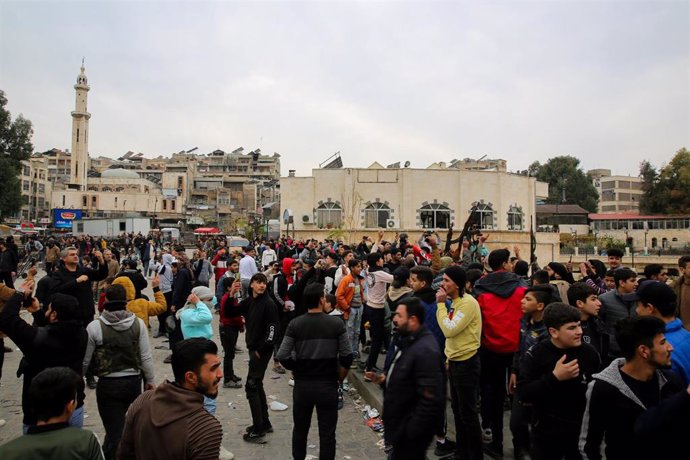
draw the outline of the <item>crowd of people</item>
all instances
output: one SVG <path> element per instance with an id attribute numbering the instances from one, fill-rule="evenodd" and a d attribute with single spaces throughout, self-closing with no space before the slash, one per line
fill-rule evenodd
<path id="1" fill-rule="evenodd" d="M 504 411 L 509 410 L 512 451 L 515 459 L 665 458 L 684 451 L 682 434 L 690 428 L 690 255 L 679 258 L 677 279 L 671 280 L 664 265 L 647 264 L 643 276 L 624 266 L 622 250 L 609 249 L 606 263 L 594 258 L 577 266 L 552 262 L 541 268 L 523 259 L 518 248 L 487 248 L 487 235 L 453 241 L 451 228 L 444 245 L 440 234 L 426 231 L 416 242 L 403 233 L 386 242 L 383 232 L 351 245 L 338 241 L 258 240 L 239 251 L 228 247 L 225 237 L 198 239 L 190 259 L 183 245 L 162 242 L 154 235 L 125 234 L 115 239 L 83 237 L 29 239 L 22 248 L 27 256 L 42 262 L 46 274 L 38 280 L 35 268 L 19 279 L 21 252 L 11 237 L 0 243 L 0 330 L 21 349 L 23 436 L 0 447 L 0 458 L 53 458 L 56 453 L 71 452 L 90 459 L 233 458 L 222 446 L 222 421 L 215 417 L 218 388 L 244 388 L 252 419 L 243 436 L 245 443 L 267 444 L 273 431 L 263 384 L 266 372 L 289 373 L 293 394 L 292 457 L 305 459 L 312 412 L 317 411 L 321 459 L 335 459 L 338 412 L 343 406 L 343 382 L 351 372 L 382 388 L 385 450 L 389 459 L 423 459 L 430 445 L 438 457 L 459 459 L 504 458 Z M 155 374 L 150 337 L 167 337 L 174 381 L 159 382 Z M 106 435 L 102 444 L 83 427 L 85 388 L 93 389 Z M 234 363 L 243 333 L 249 359 L 246 377 L 236 375 Z M 448 437 L 448 419 L 454 422 L 455 440 Z M 21 308 L 33 314 L 32 323 L 20 317 Z M 153 300 L 142 292 L 151 287 Z"/>

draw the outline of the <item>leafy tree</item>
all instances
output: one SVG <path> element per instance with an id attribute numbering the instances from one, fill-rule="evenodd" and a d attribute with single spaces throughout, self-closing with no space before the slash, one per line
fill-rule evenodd
<path id="1" fill-rule="evenodd" d="M 538 180 L 549 184 L 549 196 L 545 203 L 554 204 L 576 204 L 591 212 L 597 212 L 599 197 L 591 178 L 579 167 L 580 160 L 570 155 L 551 158 L 543 166 L 538 162 L 532 163 L 529 167 L 530 175 L 534 175 Z"/>
<path id="2" fill-rule="evenodd" d="M 17 214 L 21 207 L 21 183 L 19 177 L 19 173 L 12 161 L 7 158 L 0 156 L 0 182 L 3 190 L 0 194 L 0 218 Z"/>
<path id="3" fill-rule="evenodd" d="M 18 177 L 21 171 L 21 161 L 29 158 L 33 151 L 31 140 L 33 130 L 31 122 L 20 115 L 13 121 L 10 112 L 6 109 L 7 99 L 4 92 L 0 89 L 0 182 L 4 191 L 0 195 L 0 217 L 16 214 L 21 206 L 21 185 Z"/>
<path id="4" fill-rule="evenodd" d="M 657 173 L 656 169 L 647 161 L 642 162 L 640 169 L 640 174 L 643 179 L 643 186 L 644 194 L 640 204 L 642 212 L 653 214 L 682 214 L 690 212 L 690 153 L 686 148 L 682 148 L 676 152 L 672 160 Z"/>

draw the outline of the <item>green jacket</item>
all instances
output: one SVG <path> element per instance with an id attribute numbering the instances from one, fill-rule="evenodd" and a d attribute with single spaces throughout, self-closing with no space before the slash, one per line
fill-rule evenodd
<path id="1" fill-rule="evenodd" d="M 28 433 L 0 446 L 0 459 L 7 460 L 35 460 L 58 459 L 85 460 L 104 460 L 101 447 L 95 434 L 91 431 L 69 426 L 66 422 L 46 425 L 30 427 Z"/>

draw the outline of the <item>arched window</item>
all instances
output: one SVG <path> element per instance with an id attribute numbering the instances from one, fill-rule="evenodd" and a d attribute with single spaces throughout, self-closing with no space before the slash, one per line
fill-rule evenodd
<path id="1" fill-rule="evenodd" d="M 118 187 L 114 190 L 117 192 L 122 192 L 124 191 L 124 187 Z"/>
<path id="2" fill-rule="evenodd" d="M 658 245 L 658 239 L 655 237 L 654 236 L 651 240 L 652 248 L 656 248 Z"/>
<path id="3" fill-rule="evenodd" d="M 480 202 L 477 206 L 477 212 L 479 217 L 479 221 L 480 229 L 494 229 L 494 212 L 490 203 L 488 204 Z"/>
<path id="4" fill-rule="evenodd" d="M 104 186 L 101 191 L 104 192 L 112 192 L 112 189 L 108 186 Z"/>
<path id="5" fill-rule="evenodd" d="M 522 211 L 522 208 L 516 205 L 511 205 L 508 211 L 508 230 L 523 230 L 524 228 L 523 218 L 524 214 Z"/>
<path id="6" fill-rule="evenodd" d="M 390 207 L 384 203 L 375 202 L 368 205 L 364 210 L 364 228 L 386 228 L 386 221 L 390 219 L 391 213 Z"/>
<path id="7" fill-rule="evenodd" d="M 422 206 L 418 211 L 422 228 L 449 228 L 450 224 L 451 214 L 450 208 L 442 204 L 437 203 L 433 203 Z"/>
<path id="8" fill-rule="evenodd" d="M 320 204 L 316 211 L 317 224 L 320 228 L 327 227 L 340 227 L 342 220 L 342 209 L 339 204 L 330 201 Z"/>
<path id="9" fill-rule="evenodd" d="M 662 248 L 666 249 L 669 248 L 669 242 L 667 238 L 665 237 L 663 237 L 662 240 Z"/>

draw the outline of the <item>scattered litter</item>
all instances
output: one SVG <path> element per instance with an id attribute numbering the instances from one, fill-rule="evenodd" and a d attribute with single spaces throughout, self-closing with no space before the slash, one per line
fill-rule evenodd
<path id="1" fill-rule="evenodd" d="M 274 395 L 269 395 L 268 394 L 267 399 L 273 400 L 277 400 L 277 397 Z"/>
<path id="2" fill-rule="evenodd" d="M 248 359 L 250 358 L 246 358 L 242 361 L 247 362 L 251 361 Z"/>
<path id="3" fill-rule="evenodd" d="M 270 377 L 272 379 L 279 379 L 281 378 L 280 375 L 275 375 Z"/>
<path id="4" fill-rule="evenodd" d="M 317 457 L 313 455 L 307 455 L 305 458 L 305 460 L 317 460 Z"/>
<path id="5" fill-rule="evenodd" d="M 83 416 L 85 419 L 89 417 L 89 416 L 90 415 L 86 414 Z"/>
<path id="6" fill-rule="evenodd" d="M 344 459 L 347 460 L 351 460 L 352 457 L 350 456 L 346 456 L 348 455 L 344 456 Z"/>
<path id="7" fill-rule="evenodd" d="M 294 384 L 294 379 L 290 378 L 288 382 L 289 386 L 294 387 L 295 383 Z"/>
<path id="8" fill-rule="evenodd" d="M 385 447 L 385 441 L 382 439 L 376 443 L 376 446 L 380 448 L 380 449 L 384 449 Z"/>
<path id="9" fill-rule="evenodd" d="M 270 409 L 274 411 L 284 411 L 288 409 L 288 405 L 281 403 L 277 401 L 272 401 L 270 405 Z"/>
<path id="10" fill-rule="evenodd" d="M 6 420 L 2 419 L 0 419 L 0 427 L 4 426 L 7 423 Z"/>
<path id="11" fill-rule="evenodd" d="M 232 402 L 228 402 L 228 406 L 230 407 L 234 404 Z"/>
<path id="12" fill-rule="evenodd" d="M 343 389 L 343 391 L 350 391 L 352 387 L 351 386 L 349 383 L 343 383 L 342 387 Z"/>
<path id="13" fill-rule="evenodd" d="M 312 444 L 309 444 L 307 447 L 311 449 L 317 448 L 316 447 L 316 445 Z"/>
<path id="14" fill-rule="evenodd" d="M 383 422 L 379 419 L 381 418 L 371 418 L 366 422 L 367 424 L 373 431 L 378 432 L 383 431 L 384 427 Z"/>

